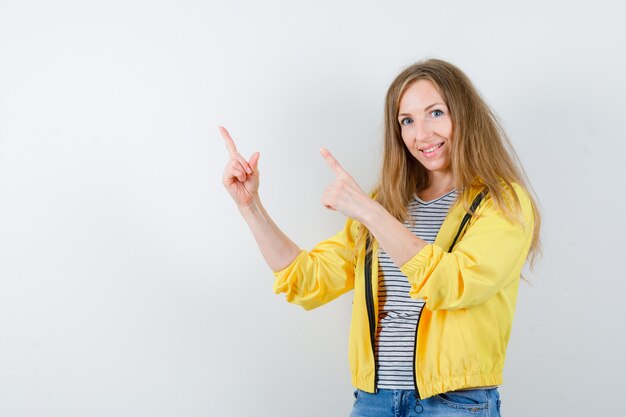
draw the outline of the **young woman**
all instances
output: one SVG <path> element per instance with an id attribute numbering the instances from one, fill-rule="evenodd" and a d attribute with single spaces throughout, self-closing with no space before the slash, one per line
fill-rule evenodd
<path id="1" fill-rule="evenodd" d="M 498 394 L 513 317 L 521 271 L 529 254 L 537 252 L 540 218 L 514 151 L 494 116 L 464 73 L 444 60 L 429 60 L 410 66 L 395 78 L 386 95 L 384 153 L 380 180 L 371 196 L 365 193 L 326 148 L 320 151 L 337 178 L 325 191 L 322 202 L 327 208 L 341 212 L 348 218 L 343 230 L 309 250 L 302 250 L 279 230 L 262 206 L 257 192 L 259 183 L 258 152 L 247 161 L 238 152 L 226 129 L 220 128 L 231 156 L 222 179 L 250 228 L 267 263 L 276 275 L 275 292 L 285 293 L 288 301 L 310 309 L 323 305 L 350 290 L 355 290 L 350 334 L 349 357 L 356 401 L 351 416 L 448 416 L 455 415 L 498 416 L 500 402 Z"/>

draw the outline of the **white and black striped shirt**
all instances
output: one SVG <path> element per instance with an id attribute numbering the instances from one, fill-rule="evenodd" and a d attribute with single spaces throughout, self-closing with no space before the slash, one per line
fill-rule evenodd
<path id="1" fill-rule="evenodd" d="M 409 296 L 410 285 L 407 278 L 391 260 L 382 248 L 378 251 L 379 267 L 379 284 L 378 291 L 379 303 L 378 326 L 376 341 L 376 348 L 378 363 L 378 389 L 414 389 L 413 368 L 413 362 L 416 326 L 424 301 L 420 299 L 414 299 Z M 416 196 L 409 204 L 409 212 L 413 222 L 408 221 L 404 224 L 414 234 L 429 243 L 433 243 L 446 216 L 451 205 L 457 199 L 457 191 L 453 190 L 447 194 L 429 202 L 425 202 Z"/>

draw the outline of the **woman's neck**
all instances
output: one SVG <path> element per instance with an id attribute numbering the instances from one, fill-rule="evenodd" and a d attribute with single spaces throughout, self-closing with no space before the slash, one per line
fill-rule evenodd
<path id="1" fill-rule="evenodd" d="M 429 184 L 423 189 L 418 191 L 418 196 L 425 201 L 430 201 L 448 193 L 456 188 L 457 188 L 453 176 L 451 172 L 431 172 L 429 176 Z"/>

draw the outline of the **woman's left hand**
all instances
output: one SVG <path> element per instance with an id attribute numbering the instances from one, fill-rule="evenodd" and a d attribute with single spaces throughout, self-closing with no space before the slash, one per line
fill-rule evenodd
<path id="1" fill-rule="evenodd" d="M 338 211 L 347 216 L 363 223 L 365 216 L 375 203 L 358 185 L 352 177 L 341 165 L 326 148 L 321 148 L 320 152 L 335 175 L 335 180 L 326 189 L 322 198 L 322 202 L 326 208 Z"/>

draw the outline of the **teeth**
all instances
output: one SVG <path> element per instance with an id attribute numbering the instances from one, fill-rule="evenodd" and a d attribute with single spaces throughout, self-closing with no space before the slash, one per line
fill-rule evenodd
<path id="1" fill-rule="evenodd" d="M 430 153 L 434 151 L 443 145 L 443 143 L 436 145 L 430 148 L 423 150 L 422 152 L 426 153 Z"/>

